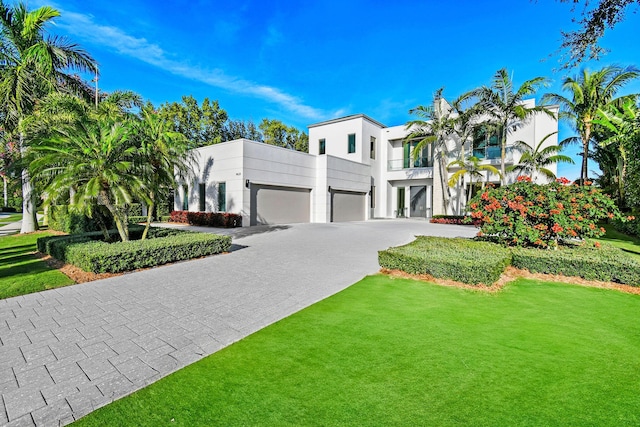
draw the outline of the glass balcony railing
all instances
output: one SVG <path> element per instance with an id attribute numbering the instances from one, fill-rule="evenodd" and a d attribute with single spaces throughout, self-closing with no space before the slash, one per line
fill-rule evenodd
<path id="1" fill-rule="evenodd" d="M 397 170 L 409 169 L 420 168 L 433 167 L 433 160 L 426 158 L 420 158 L 415 160 L 411 159 L 396 159 L 388 161 L 388 170 L 392 171 Z"/>

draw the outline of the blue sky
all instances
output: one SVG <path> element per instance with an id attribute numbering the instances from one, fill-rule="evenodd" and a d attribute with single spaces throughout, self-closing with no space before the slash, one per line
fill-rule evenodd
<path id="1" fill-rule="evenodd" d="M 557 50 L 560 43 L 560 31 L 574 29 L 571 19 L 571 5 L 552 0 L 444 1 L 288 1 L 214 1 L 182 0 L 166 1 L 130 0 L 123 2 L 60 0 L 28 0 L 31 9 L 46 4 L 56 7 L 63 15 L 48 29 L 52 33 L 68 36 L 92 54 L 100 64 L 100 87 L 108 91 L 119 89 L 134 90 L 157 105 L 191 94 L 200 101 L 204 98 L 217 99 L 232 119 L 251 119 L 257 123 L 264 117 L 277 119 L 305 130 L 308 124 L 348 114 L 364 113 L 389 126 L 402 124 L 410 119 L 409 109 L 421 104 L 428 104 L 435 90 L 444 86 L 446 97 L 452 99 L 464 92 L 490 82 L 496 70 L 506 66 L 512 73 L 516 84 L 537 76 L 546 76 L 553 82 L 546 91 L 561 92 L 560 83 L 567 74 L 574 75 L 578 70 L 559 70 Z M 606 35 L 601 44 L 612 51 L 599 62 L 584 64 L 594 70 L 607 64 L 640 65 L 640 50 L 631 40 L 636 39 L 640 18 L 630 10 L 625 21 Z M 560 166 L 559 174 L 572 178 L 579 177 L 579 162 L 576 166 Z M 560 139 L 572 135 L 571 129 L 561 124 Z M 640 82 L 629 86 L 625 92 L 640 92 Z M 573 155 L 579 150 L 567 148 L 567 153 Z"/>

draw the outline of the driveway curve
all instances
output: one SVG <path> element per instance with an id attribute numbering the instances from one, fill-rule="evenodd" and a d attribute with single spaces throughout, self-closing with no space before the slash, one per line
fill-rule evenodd
<path id="1" fill-rule="evenodd" d="M 0 391 L 2 398 L 0 425 L 21 426 L 25 425 L 48 426 L 66 425 L 92 411 L 151 383 L 307 306 L 338 292 L 367 275 L 378 271 L 377 250 L 410 242 L 417 235 L 472 237 L 477 231 L 471 227 L 433 224 L 418 220 L 373 220 L 365 222 L 252 227 L 225 231 L 233 236 L 233 249 L 230 253 L 156 268 L 89 283 L 71 286 L 0 301 Z"/>

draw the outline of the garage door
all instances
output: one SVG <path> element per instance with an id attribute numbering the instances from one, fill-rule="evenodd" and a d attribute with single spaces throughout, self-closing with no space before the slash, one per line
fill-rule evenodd
<path id="1" fill-rule="evenodd" d="M 251 187 L 250 216 L 250 225 L 271 224 L 280 224 L 310 222 L 310 189 L 305 189 L 277 186 L 257 185 L 252 183 Z"/>
<path id="2" fill-rule="evenodd" d="M 365 208 L 366 210 L 366 193 L 359 193 L 333 190 L 332 193 L 331 208 L 332 206 L 332 214 L 331 218 L 332 222 L 358 221 L 362 221 L 366 219 Z"/>

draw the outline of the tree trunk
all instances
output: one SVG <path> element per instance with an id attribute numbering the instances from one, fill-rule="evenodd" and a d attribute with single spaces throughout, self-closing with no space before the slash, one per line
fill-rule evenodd
<path id="1" fill-rule="evenodd" d="M 122 241 L 129 241 L 129 234 L 127 217 L 126 210 L 120 208 L 114 205 L 110 200 L 106 192 L 107 191 L 102 190 L 100 194 L 102 201 L 113 217 L 116 227 L 119 233 L 120 237 Z"/>
<path id="2" fill-rule="evenodd" d="M 4 199 L 4 203 L 3 205 L 5 208 L 8 207 L 8 188 L 7 179 L 5 175 L 3 175 L 4 189 L 3 193 Z"/>
<path id="3" fill-rule="evenodd" d="M 506 150 L 507 136 L 506 132 L 507 128 L 506 122 L 502 127 L 501 144 L 501 164 L 500 168 L 501 174 L 501 181 L 503 185 L 506 185 L 506 169 L 505 165 L 506 157 Z"/>
<path id="4" fill-rule="evenodd" d="M 580 185 L 584 185 L 586 180 L 588 179 L 588 154 L 590 138 L 591 122 L 585 119 L 585 132 L 583 136 L 583 142 L 582 140 L 583 145 L 582 162 L 581 174 Z"/>
<path id="5" fill-rule="evenodd" d="M 443 153 L 440 153 L 439 159 L 440 177 L 444 207 L 444 213 L 446 216 L 449 212 L 450 196 L 449 192 L 449 188 L 445 174 L 447 171 L 444 157 Z"/>
<path id="6" fill-rule="evenodd" d="M 21 178 L 23 202 L 22 210 L 23 209 L 22 221 L 20 233 L 27 233 L 35 231 L 38 229 L 38 224 L 36 219 L 35 202 L 35 196 L 29 174 L 27 169 L 23 169 L 21 172 Z M 19 145 L 21 154 L 24 155 L 26 151 L 26 147 L 24 145 L 24 136 L 21 131 L 19 135 Z"/>
<path id="7" fill-rule="evenodd" d="M 147 218 L 145 226 L 145 228 L 142 235 L 141 240 L 145 240 L 148 234 L 152 217 L 153 212 L 155 208 L 155 194 L 151 191 L 150 198 L 150 202 L 147 209 Z"/>

